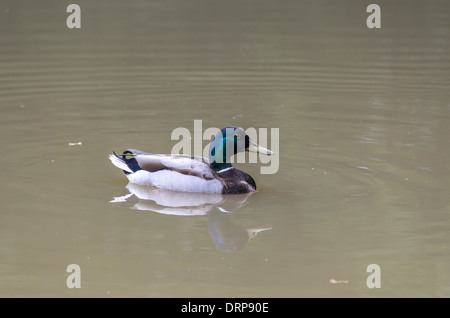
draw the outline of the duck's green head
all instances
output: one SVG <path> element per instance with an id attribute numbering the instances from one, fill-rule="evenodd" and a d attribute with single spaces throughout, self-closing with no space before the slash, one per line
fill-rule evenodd
<path id="1" fill-rule="evenodd" d="M 231 167 L 230 158 L 237 153 L 246 151 L 255 152 L 271 155 L 273 152 L 263 147 L 258 145 L 253 141 L 249 137 L 241 127 L 227 127 L 222 129 L 215 137 L 212 142 L 209 149 L 209 155 L 210 165 L 213 170 L 218 171 Z"/>

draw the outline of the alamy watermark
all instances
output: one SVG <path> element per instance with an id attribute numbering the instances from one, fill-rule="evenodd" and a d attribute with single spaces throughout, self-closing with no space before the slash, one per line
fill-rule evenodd
<path id="1" fill-rule="evenodd" d="M 210 143 L 204 146 L 202 141 L 210 141 L 219 134 L 221 133 L 221 129 L 214 127 L 209 127 L 203 131 L 202 120 L 194 120 L 193 135 L 188 128 L 182 127 L 175 128 L 172 132 L 171 136 L 171 140 L 180 140 L 172 148 L 171 155 L 191 155 L 199 157 L 209 158 Z M 245 134 L 249 137 L 250 141 L 258 144 L 258 146 L 271 149 L 270 155 L 262 153 L 248 152 L 248 163 L 255 163 L 259 162 L 268 165 L 260 167 L 260 174 L 275 174 L 279 168 L 279 128 L 270 128 L 270 145 L 267 144 L 269 128 L 260 128 L 258 129 L 250 127 L 245 130 Z M 246 163 L 246 153 L 241 149 L 235 155 L 230 157 L 230 163 Z M 231 153 L 233 149 L 228 149 L 231 145 L 227 144 L 227 153 Z M 232 128 L 226 128 L 231 130 Z"/>
<path id="2" fill-rule="evenodd" d="M 67 6 L 66 12 L 71 14 L 67 17 L 66 22 L 67 27 L 71 29 L 76 28 L 81 28 L 81 9 L 79 5 L 75 4 L 71 4 Z"/>
<path id="3" fill-rule="evenodd" d="M 381 269 L 379 265 L 377 264 L 371 264 L 367 266 L 366 272 L 371 273 L 367 278 L 366 283 L 367 287 L 371 289 L 376 288 L 381 288 Z"/>
<path id="4" fill-rule="evenodd" d="M 67 6 L 66 12 L 71 14 L 66 18 L 66 24 L 69 29 L 77 29 L 81 28 L 81 9 L 79 5 L 75 4 L 71 4 Z M 366 13 L 372 13 L 367 17 L 366 22 L 367 27 L 371 29 L 376 28 L 381 28 L 381 10 L 379 4 L 369 4 L 366 9 Z"/>
<path id="5" fill-rule="evenodd" d="M 379 5 L 377 4 L 369 4 L 366 10 L 367 13 L 372 13 L 367 17 L 366 22 L 367 27 L 371 29 L 376 28 L 381 28 L 381 9 Z"/>
<path id="6" fill-rule="evenodd" d="M 66 273 L 72 273 L 67 277 L 66 282 L 67 287 L 72 289 L 73 288 L 81 288 L 81 269 L 79 265 L 77 264 L 69 264 L 66 269 Z"/>

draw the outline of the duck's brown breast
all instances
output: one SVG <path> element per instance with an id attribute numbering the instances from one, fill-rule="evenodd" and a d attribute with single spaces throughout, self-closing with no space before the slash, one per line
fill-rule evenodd
<path id="1" fill-rule="evenodd" d="M 239 194 L 243 193 L 256 192 L 256 184 L 254 180 L 251 176 L 246 173 L 235 168 L 231 168 L 222 172 L 218 172 L 218 174 L 223 180 L 225 184 L 223 191 L 223 194 Z"/>

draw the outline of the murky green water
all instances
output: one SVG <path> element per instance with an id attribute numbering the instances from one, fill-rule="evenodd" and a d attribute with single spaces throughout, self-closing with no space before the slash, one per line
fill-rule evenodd
<path id="1" fill-rule="evenodd" d="M 67 3 L 59 1 L 9 1 L 0 2 L 0 204 L 0 297 L 450 297 L 449 211 L 450 160 L 450 6 L 448 1 L 380 1 L 382 29 L 367 29 L 366 5 L 360 1 L 160 1 L 75 1 L 81 8 L 81 29 L 67 29 Z M 237 164 L 254 177 L 260 191 L 254 195 L 228 197 L 179 195 L 128 186 L 125 176 L 107 160 L 109 152 L 132 148 L 157 153 L 169 153 L 176 142 L 170 139 L 173 129 L 184 126 L 192 132 L 194 120 L 202 120 L 203 128 L 234 126 L 280 129 L 280 162 L 277 174 L 260 174 L 260 164 Z M 81 289 L 69 289 L 66 284 L 68 264 L 78 264 L 81 269 Z M 366 267 L 377 263 L 381 270 L 381 289 L 368 289 Z"/>

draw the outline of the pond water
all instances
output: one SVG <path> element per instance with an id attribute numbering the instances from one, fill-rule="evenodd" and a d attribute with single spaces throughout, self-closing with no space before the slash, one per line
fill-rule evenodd
<path id="1" fill-rule="evenodd" d="M 381 9 L 381 29 L 368 29 L 366 3 L 359 1 L 92 1 L 76 0 L 81 9 L 81 29 L 69 29 L 66 24 L 68 3 L 59 1 L 2 1 L 0 5 L 0 201 L 0 297 L 450 297 L 449 211 L 450 166 L 450 3 L 446 1 L 377 1 Z M 277 173 L 261 174 L 262 163 L 239 163 L 235 166 L 254 176 L 259 192 L 249 195 L 223 196 L 173 193 L 129 185 L 124 174 L 109 162 L 108 154 L 132 148 L 154 153 L 170 153 L 177 140 L 171 140 L 172 130 L 183 126 L 193 132 L 195 120 L 202 120 L 202 128 L 234 126 L 279 129 L 279 165 Z M 67 288 L 68 264 L 78 264 L 81 270 L 81 288 Z M 381 288 L 368 288 L 369 264 L 379 264 Z"/>

